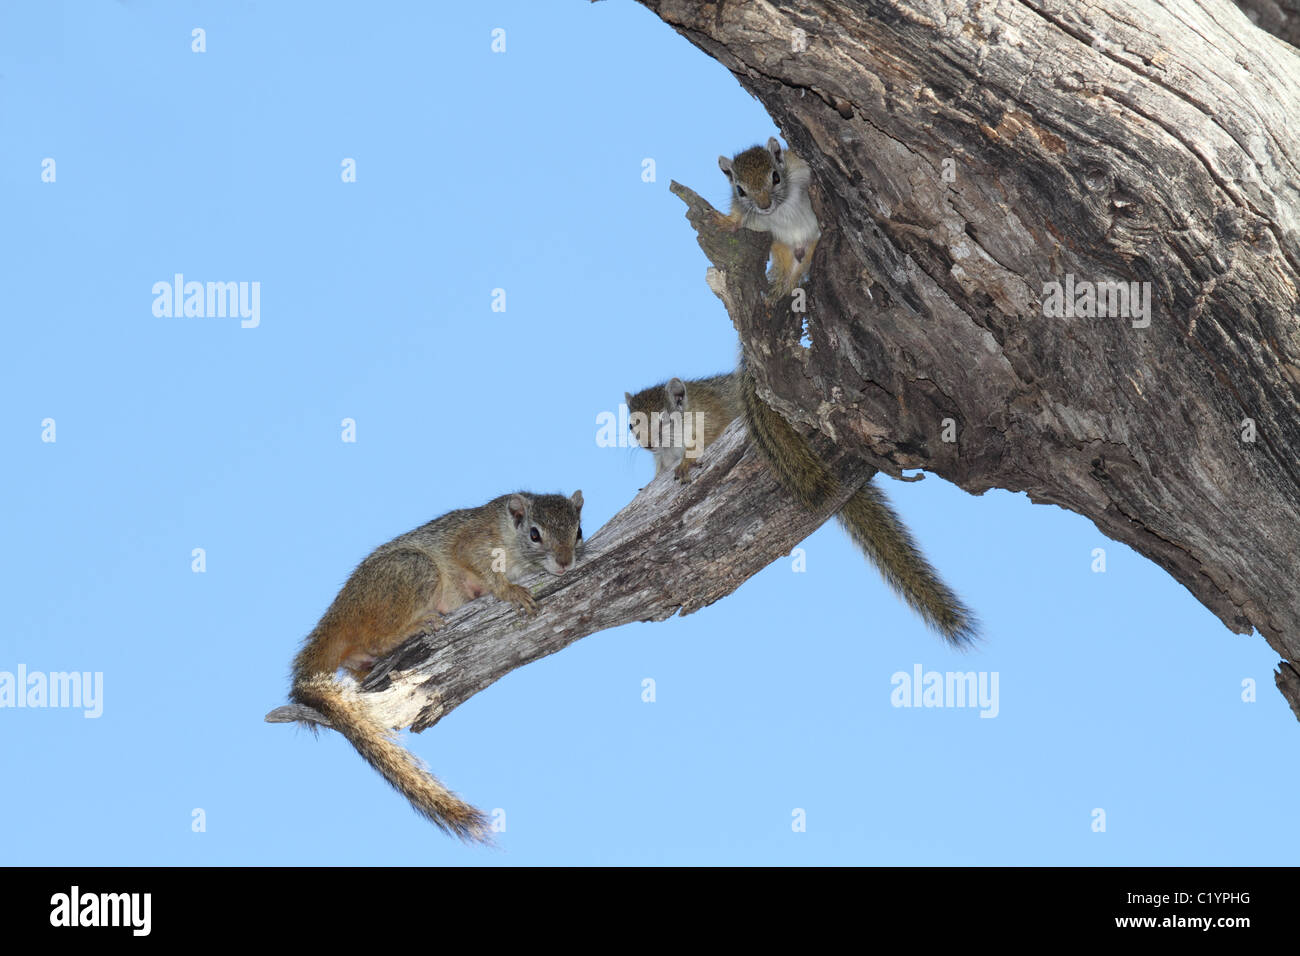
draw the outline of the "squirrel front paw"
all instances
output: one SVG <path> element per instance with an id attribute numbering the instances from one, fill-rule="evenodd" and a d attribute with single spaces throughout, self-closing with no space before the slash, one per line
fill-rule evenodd
<path id="1" fill-rule="evenodd" d="M 689 483 L 691 468 L 699 466 L 699 459 L 694 459 L 684 458 L 674 469 L 675 479 L 683 483 Z"/>
<path id="2" fill-rule="evenodd" d="M 510 584 L 505 592 L 504 599 L 517 606 L 521 612 L 528 616 L 534 616 L 537 612 L 537 602 L 529 590 L 517 584 Z"/>
<path id="3" fill-rule="evenodd" d="M 435 611 L 419 619 L 416 626 L 419 631 L 427 630 L 431 632 L 435 632 L 445 625 L 445 616 L 439 612 Z"/>
<path id="4" fill-rule="evenodd" d="M 741 223 L 739 219 L 730 216 L 715 212 L 714 220 L 714 224 L 716 228 L 722 231 L 732 233 L 738 232 L 741 227 Z"/>

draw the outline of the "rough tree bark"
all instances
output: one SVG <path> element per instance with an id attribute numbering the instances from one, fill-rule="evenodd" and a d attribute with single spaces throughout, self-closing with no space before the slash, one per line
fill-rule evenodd
<path id="1" fill-rule="evenodd" d="M 1300 660 L 1300 460 L 1300 137 L 1300 52 L 1251 25 L 1228 0 L 1005 0 L 988 4 L 918 0 L 803 0 L 799 2 L 640 0 L 685 37 L 724 65 L 765 105 L 789 143 L 811 164 L 823 233 L 807 291 L 811 350 L 799 347 L 797 315 L 731 313 L 764 395 L 787 419 L 813 428 L 886 473 L 924 467 L 975 493 L 998 486 L 1071 509 L 1165 568 L 1236 633 L 1256 628 L 1286 661 Z M 1151 283 L 1151 320 L 1044 317 L 1049 286 L 1121 280 Z M 1300 717 L 1300 675 L 1284 660 L 1277 684 Z M 944 419 L 956 421 L 957 442 L 941 441 Z"/>

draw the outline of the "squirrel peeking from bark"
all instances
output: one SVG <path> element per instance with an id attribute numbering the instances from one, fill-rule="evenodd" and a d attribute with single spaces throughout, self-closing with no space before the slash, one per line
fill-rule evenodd
<path id="1" fill-rule="evenodd" d="M 768 298 L 773 300 L 790 294 L 808 272 L 816 245 L 822 234 L 808 193 L 811 172 L 806 162 L 790 150 L 783 150 L 776 138 L 769 138 L 765 146 L 754 146 L 730 158 L 718 156 L 718 164 L 732 188 L 730 213 L 719 224 L 732 231 L 742 228 L 771 233 L 772 267 L 768 275 L 770 287 Z"/>

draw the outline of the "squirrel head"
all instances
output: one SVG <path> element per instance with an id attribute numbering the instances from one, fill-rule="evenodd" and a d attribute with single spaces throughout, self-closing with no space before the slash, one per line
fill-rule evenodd
<path id="1" fill-rule="evenodd" d="M 507 502 L 507 511 L 518 540 L 519 551 L 551 573 L 559 576 L 572 568 L 583 545 L 583 539 L 580 518 L 583 501 L 582 491 L 578 490 L 571 496 L 517 493 L 510 496 Z"/>
<path id="2" fill-rule="evenodd" d="M 629 410 L 629 428 L 635 440 L 642 448 L 653 451 L 658 448 L 671 447 L 674 443 L 673 422 L 680 422 L 680 414 L 686 412 L 687 390 L 685 382 L 679 378 L 673 378 L 668 382 L 644 389 L 635 395 L 625 392 L 625 400 Z M 673 419 L 673 412 L 679 413 L 677 418 Z"/>
<path id="3" fill-rule="evenodd" d="M 718 156 L 718 165 L 731 184 L 734 198 L 746 214 L 768 215 L 785 200 L 788 185 L 782 147 L 775 138 L 769 138 L 765 147 L 756 145 L 730 158 Z"/>

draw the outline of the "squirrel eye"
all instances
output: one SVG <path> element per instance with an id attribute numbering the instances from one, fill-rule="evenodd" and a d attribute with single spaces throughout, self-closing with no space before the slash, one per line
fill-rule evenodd
<path id="1" fill-rule="evenodd" d="M 577 530 L 576 540 L 582 540 L 583 534 L 580 524 Z"/>
<path id="2" fill-rule="evenodd" d="M 541 536 L 538 529 L 536 527 L 532 527 L 530 531 L 530 537 L 533 542 L 541 542 Z"/>
<path id="3" fill-rule="evenodd" d="M 772 181 L 773 185 L 778 185 L 781 181 L 779 173 L 774 171 L 772 177 Z"/>
<path id="4" fill-rule="evenodd" d="M 738 195 L 746 198 L 747 194 L 744 188 L 738 185 L 737 189 Z"/>

